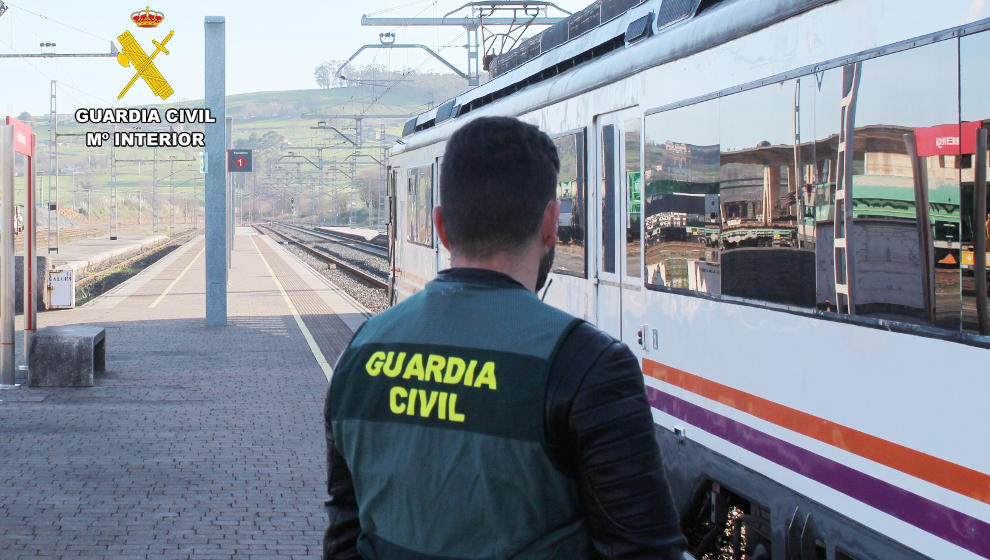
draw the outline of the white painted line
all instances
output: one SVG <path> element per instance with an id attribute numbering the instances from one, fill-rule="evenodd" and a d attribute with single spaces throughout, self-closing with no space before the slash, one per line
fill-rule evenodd
<path id="1" fill-rule="evenodd" d="M 259 236 L 259 238 L 280 254 L 289 266 L 293 266 L 298 274 L 343 322 L 354 332 L 369 318 L 375 314 L 303 260 L 295 253 L 280 245 L 268 236 Z"/>
<path id="2" fill-rule="evenodd" d="M 205 251 L 205 246 L 192 258 L 190 262 L 170 284 L 165 289 L 149 306 L 149 308 L 155 308 L 168 294 L 172 289 L 184 276 L 198 259 Z"/>
<path id="3" fill-rule="evenodd" d="M 318 364 L 323 371 L 328 382 L 332 379 L 333 369 L 322 352 L 319 348 L 314 338 L 301 317 L 281 283 L 277 277 L 262 253 L 255 240 L 253 235 L 250 239 L 263 263 L 274 281 L 303 335 L 312 353 Z"/>

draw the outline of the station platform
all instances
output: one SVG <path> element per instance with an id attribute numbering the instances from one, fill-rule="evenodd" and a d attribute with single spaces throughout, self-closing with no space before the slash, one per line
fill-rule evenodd
<path id="1" fill-rule="evenodd" d="M 124 259 L 129 256 L 151 248 L 166 241 L 169 237 L 162 235 L 155 236 L 133 236 L 119 237 L 113 241 L 106 236 L 102 237 L 76 240 L 65 244 L 59 248 L 59 252 L 46 254 L 43 249 L 38 252 L 40 256 L 47 256 L 50 266 L 68 266 L 74 270 L 76 278 L 86 275 L 90 271 L 97 270 L 110 263 Z"/>
<path id="2" fill-rule="evenodd" d="M 319 558 L 325 523 L 326 470 L 323 403 L 334 361 L 368 314 L 362 307 L 272 240 L 247 228 L 237 228 L 229 280 L 227 327 L 205 327 L 204 240 L 200 235 L 108 293 L 77 309 L 39 314 L 39 326 L 78 324 L 105 326 L 107 330 L 107 373 L 96 376 L 96 387 L 80 389 L 19 388 L 0 391 L 0 558 Z"/>

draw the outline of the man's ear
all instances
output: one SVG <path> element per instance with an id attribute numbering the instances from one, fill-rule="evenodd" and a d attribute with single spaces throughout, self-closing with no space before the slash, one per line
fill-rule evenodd
<path id="1" fill-rule="evenodd" d="M 557 230 L 558 220 L 561 209 L 561 205 L 560 201 L 556 199 L 552 199 L 547 205 L 544 211 L 541 225 L 540 234 L 543 245 L 549 248 L 555 245 L 557 237 Z"/>
<path id="2" fill-rule="evenodd" d="M 450 246 L 441 211 L 440 206 L 435 206 L 433 209 L 433 218 L 434 226 L 437 232 L 437 236 L 445 248 L 450 252 Z"/>

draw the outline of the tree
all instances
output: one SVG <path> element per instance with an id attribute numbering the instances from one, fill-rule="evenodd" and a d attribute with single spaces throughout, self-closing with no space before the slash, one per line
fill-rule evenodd
<path id="1" fill-rule="evenodd" d="M 17 117 L 20 121 L 24 122 L 29 121 L 31 118 L 31 114 L 25 111 L 21 113 Z"/>
<path id="2" fill-rule="evenodd" d="M 322 89 L 329 89 L 330 85 L 330 74 L 329 69 L 326 63 L 321 63 L 314 71 L 314 77 L 318 85 Z"/>
<path id="3" fill-rule="evenodd" d="M 337 75 L 338 70 L 345 64 L 345 61 L 333 59 L 323 62 L 314 69 L 314 78 L 321 89 L 328 89 L 347 85 Z"/>

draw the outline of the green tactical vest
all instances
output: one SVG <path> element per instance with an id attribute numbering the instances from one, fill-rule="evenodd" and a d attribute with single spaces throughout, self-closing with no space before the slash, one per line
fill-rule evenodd
<path id="1" fill-rule="evenodd" d="M 331 424 L 338 448 L 352 472 L 362 532 L 357 548 L 364 559 L 554 559 L 581 560 L 592 556 L 591 542 L 580 511 L 575 481 L 554 467 L 544 445 L 545 398 L 550 360 L 563 337 L 578 320 L 539 301 L 533 293 L 515 284 L 433 281 L 420 293 L 366 322 L 338 363 L 330 390 Z"/>

